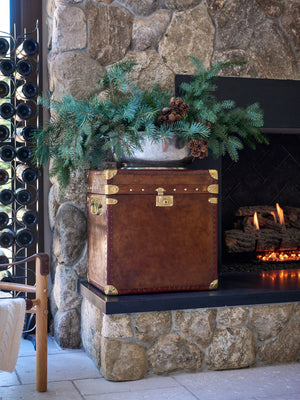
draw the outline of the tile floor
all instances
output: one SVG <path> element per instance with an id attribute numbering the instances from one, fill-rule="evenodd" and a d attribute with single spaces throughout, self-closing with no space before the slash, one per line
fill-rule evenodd
<path id="1" fill-rule="evenodd" d="M 35 355 L 32 343 L 28 341 L 22 340 L 18 361 L 15 371 L 11 374 L 0 371 L 0 400 L 155 400 L 300 400 L 300 363 L 296 363 L 258 368 L 225 371 L 192 373 L 180 373 L 164 377 L 153 376 L 139 381 L 131 382 L 108 382 L 101 375 L 92 360 L 81 350 L 62 350 L 53 339 L 49 336 L 48 359 L 48 391 L 44 393 L 35 392 Z"/>

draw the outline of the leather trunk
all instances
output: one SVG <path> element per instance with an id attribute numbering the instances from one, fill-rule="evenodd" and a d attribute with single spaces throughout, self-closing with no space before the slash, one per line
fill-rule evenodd
<path id="1" fill-rule="evenodd" d="M 90 171 L 88 181 L 88 279 L 90 283 L 109 295 L 159 292 L 204 290 L 217 287 L 218 240 L 217 227 L 218 176 L 216 170 L 150 169 L 119 169 L 115 170 Z"/>

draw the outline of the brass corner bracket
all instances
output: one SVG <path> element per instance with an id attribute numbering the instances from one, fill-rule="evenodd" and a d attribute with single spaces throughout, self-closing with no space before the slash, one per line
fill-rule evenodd
<path id="1" fill-rule="evenodd" d="M 118 171 L 117 169 L 108 169 L 104 170 L 104 172 L 106 180 L 109 180 L 116 176 Z"/>
<path id="2" fill-rule="evenodd" d="M 106 295 L 118 295 L 118 290 L 112 285 L 107 285 L 104 287 L 104 291 Z"/>
<path id="3" fill-rule="evenodd" d="M 212 178 L 216 180 L 218 180 L 218 170 L 213 169 L 209 169 L 209 173 Z"/>
<path id="4" fill-rule="evenodd" d="M 212 281 L 209 286 L 209 290 L 214 290 L 218 288 L 218 279 L 217 279 L 213 281 Z"/>

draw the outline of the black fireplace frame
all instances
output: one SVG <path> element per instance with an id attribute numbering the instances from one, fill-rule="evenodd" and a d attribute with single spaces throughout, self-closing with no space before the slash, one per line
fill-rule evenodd
<path id="1" fill-rule="evenodd" d="M 217 88 L 215 92 L 216 96 L 220 101 L 228 99 L 235 101 L 237 106 L 242 107 L 246 107 L 255 102 L 259 103 L 264 112 L 264 125 L 262 129 L 263 133 L 293 133 L 300 134 L 300 80 L 267 79 L 251 78 L 229 77 L 218 77 L 215 81 Z M 175 75 L 175 95 L 178 96 L 182 95 L 182 91 L 180 87 L 183 82 L 191 82 L 192 75 Z"/>

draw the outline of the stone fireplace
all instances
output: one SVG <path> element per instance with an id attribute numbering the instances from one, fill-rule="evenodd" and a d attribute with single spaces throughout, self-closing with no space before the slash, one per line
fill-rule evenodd
<path id="1" fill-rule="evenodd" d="M 63 199 L 59 199 L 57 182 L 53 179 L 49 195 L 49 222 L 52 233 L 52 269 L 51 310 L 53 318 L 53 334 L 62 347 L 78 347 L 82 343 L 85 349 L 102 369 L 104 376 L 112 380 L 128 380 L 142 378 L 147 372 L 161 374 L 182 370 L 190 371 L 212 369 L 238 368 L 275 362 L 298 360 L 300 344 L 300 316 L 299 289 L 292 287 L 288 299 L 283 292 L 276 292 L 263 281 L 264 292 L 254 292 L 249 278 L 246 302 L 241 285 L 228 303 L 220 292 L 182 294 L 178 296 L 172 293 L 164 298 L 139 298 L 126 296 L 120 300 L 98 296 L 87 286 L 81 285 L 81 295 L 78 289 L 79 281 L 86 279 L 87 248 L 86 237 L 86 171 L 76 171 Z M 48 48 L 49 88 L 55 99 L 69 93 L 83 98 L 96 92 L 98 80 L 107 66 L 126 58 L 135 57 L 138 64 L 135 77 L 143 87 L 158 82 L 170 91 L 173 87 L 175 74 L 189 74 L 193 72 L 187 58 L 190 53 L 198 56 L 207 66 L 217 60 L 246 59 L 247 65 L 226 71 L 229 76 L 255 78 L 299 80 L 298 66 L 300 44 L 296 24 L 299 8 L 297 0 L 205 0 L 47 0 L 45 10 L 49 31 Z"/>

